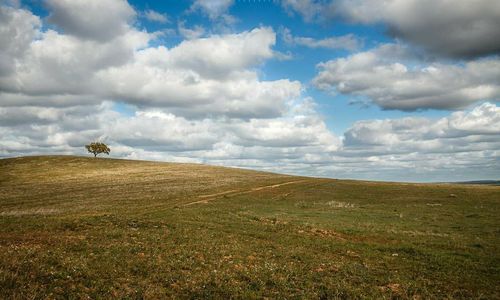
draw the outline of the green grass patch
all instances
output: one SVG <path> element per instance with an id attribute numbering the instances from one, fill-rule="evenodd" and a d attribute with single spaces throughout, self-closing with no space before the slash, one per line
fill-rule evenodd
<path id="1" fill-rule="evenodd" d="M 189 164 L 160 163 L 65 156 L 0 159 L 0 299 L 70 298 L 118 298 L 135 299 L 180 298 L 193 299 L 260 298 L 295 299 L 378 298 L 425 299 L 432 298 L 491 299 L 500 298 L 499 214 L 500 188 L 491 186 L 381 183 L 298 177 L 236 169 Z"/>

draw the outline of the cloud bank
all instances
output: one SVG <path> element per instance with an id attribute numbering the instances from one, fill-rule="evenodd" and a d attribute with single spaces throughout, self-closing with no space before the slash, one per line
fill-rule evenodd
<path id="1" fill-rule="evenodd" d="M 478 102 L 488 100 L 497 102 L 500 97 L 500 60 L 495 57 L 472 61 L 461 64 L 437 62 L 429 63 L 418 61 L 407 48 L 397 44 L 385 44 L 367 51 L 356 53 L 347 57 L 332 60 L 318 64 L 318 73 L 312 82 L 318 89 L 355 96 L 363 100 L 370 101 L 385 109 L 411 110 L 428 109 L 461 109 Z"/>

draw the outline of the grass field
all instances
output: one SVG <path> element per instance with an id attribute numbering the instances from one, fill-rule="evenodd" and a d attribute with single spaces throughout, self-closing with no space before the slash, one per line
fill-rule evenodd
<path id="1" fill-rule="evenodd" d="M 242 298 L 298 299 L 375 298 L 426 299 L 431 298 L 500 299 L 500 187 L 489 186 L 382 183 L 299 177 L 193 164 L 178 164 L 60 156 L 0 159 L 0 299 L 67 298 L 71 299 L 144 298 L 209 298 L 213 299 Z"/>

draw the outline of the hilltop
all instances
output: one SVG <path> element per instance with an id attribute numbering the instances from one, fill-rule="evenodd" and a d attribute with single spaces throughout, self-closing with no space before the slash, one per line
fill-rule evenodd
<path id="1" fill-rule="evenodd" d="M 499 235 L 500 187 L 482 185 L 418 184 L 372 182 L 301 177 L 196 164 L 166 163 L 69 156 L 40 156 L 0 159 L 0 298 L 282 298 L 392 298 L 500 298 L 500 240 Z"/>

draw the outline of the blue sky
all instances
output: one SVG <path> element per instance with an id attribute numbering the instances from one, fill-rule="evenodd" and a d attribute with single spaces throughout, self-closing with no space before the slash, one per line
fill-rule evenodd
<path id="1" fill-rule="evenodd" d="M 498 179 L 500 138 L 500 44 L 496 31 L 500 24 L 500 5 L 494 0 L 463 1 L 451 6 L 446 0 L 275 0 L 271 1 L 213 0 L 153 1 L 97 0 L 38 0 L 24 1 L 4 0 L 0 5 L 0 127 L 0 156 L 44 154 L 85 154 L 82 145 L 92 139 L 109 143 L 114 157 L 168 161 L 195 162 L 326 177 L 406 181 L 441 181 Z"/>

